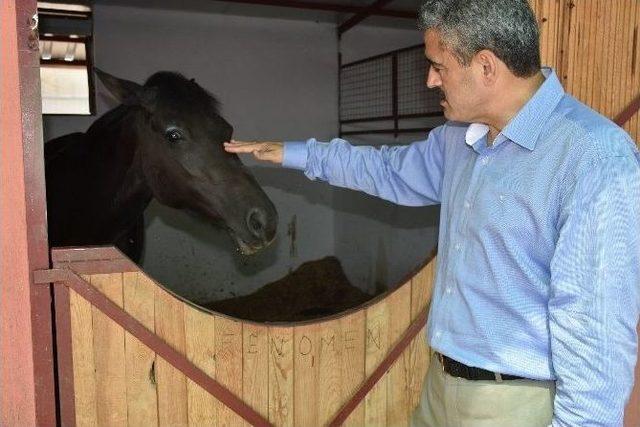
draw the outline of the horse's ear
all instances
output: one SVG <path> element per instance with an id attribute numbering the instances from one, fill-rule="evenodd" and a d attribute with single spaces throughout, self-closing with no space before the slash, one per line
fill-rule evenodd
<path id="1" fill-rule="evenodd" d="M 101 81 L 113 96 L 121 103 L 127 105 L 138 105 L 148 102 L 144 86 L 128 80 L 118 78 L 101 70 L 94 66 L 94 70 Z"/>

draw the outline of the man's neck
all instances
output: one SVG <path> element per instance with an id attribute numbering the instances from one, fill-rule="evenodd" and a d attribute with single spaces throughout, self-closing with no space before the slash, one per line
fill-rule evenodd
<path id="1" fill-rule="evenodd" d="M 513 77 L 512 82 L 508 82 L 504 84 L 501 93 L 496 93 L 494 97 L 493 107 L 485 123 L 489 126 L 488 140 L 488 144 L 492 145 L 494 140 L 501 131 L 524 106 L 533 96 L 545 80 L 543 73 L 539 72 L 533 76 L 525 79 Z"/>

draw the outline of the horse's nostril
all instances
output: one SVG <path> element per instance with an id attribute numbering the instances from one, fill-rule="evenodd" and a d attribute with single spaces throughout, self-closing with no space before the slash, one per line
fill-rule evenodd
<path id="1" fill-rule="evenodd" d="M 263 209 L 259 208 L 253 208 L 248 212 L 246 221 L 249 229 L 253 235 L 260 238 L 264 237 L 264 235 L 267 217 L 266 213 Z"/>

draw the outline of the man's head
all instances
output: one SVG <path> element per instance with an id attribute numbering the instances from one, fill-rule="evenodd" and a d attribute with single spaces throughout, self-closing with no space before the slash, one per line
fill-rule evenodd
<path id="1" fill-rule="evenodd" d="M 431 63 L 427 77 L 427 86 L 440 88 L 445 98 L 442 104 L 447 119 L 468 122 L 479 121 L 481 113 L 498 93 L 503 92 L 505 82 L 529 79 L 540 71 L 539 34 L 535 16 L 526 0 L 425 0 L 421 7 L 419 18 L 420 28 L 425 31 L 425 54 Z"/>

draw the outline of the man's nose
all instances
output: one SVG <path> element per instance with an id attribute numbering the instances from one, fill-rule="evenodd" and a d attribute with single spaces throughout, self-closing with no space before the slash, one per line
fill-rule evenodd
<path id="1" fill-rule="evenodd" d="M 427 72 L 427 76 L 426 83 L 427 87 L 431 89 L 437 87 L 441 86 L 441 81 L 440 77 L 438 73 L 433 67 L 434 66 L 429 66 Z"/>

